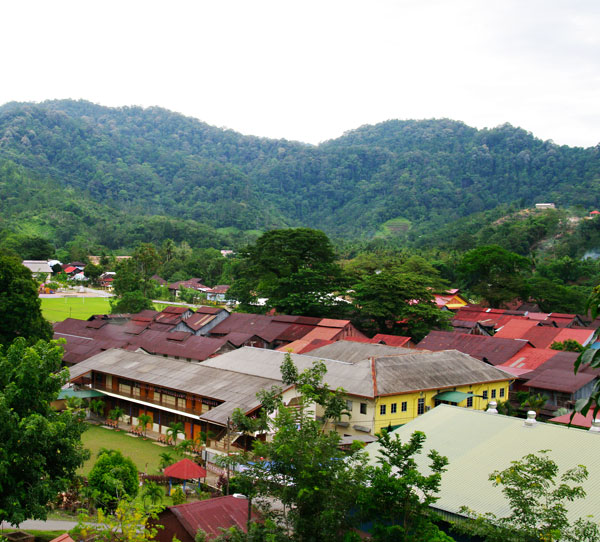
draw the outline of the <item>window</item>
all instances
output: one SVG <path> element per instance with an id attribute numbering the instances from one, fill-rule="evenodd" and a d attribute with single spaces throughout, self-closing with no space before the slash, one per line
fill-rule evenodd
<path id="1" fill-rule="evenodd" d="M 470 396 L 467 399 L 467 405 L 466 403 L 467 408 L 469 408 L 473 407 L 473 398 L 474 397 Z"/>
<path id="2" fill-rule="evenodd" d="M 367 404 L 365 403 L 360 403 L 360 413 L 363 414 L 367 414 Z"/>
<path id="3" fill-rule="evenodd" d="M 401 403 L 401 410 L 402 412 L 406 412 L 407 410 L 407 402 L 405 401 Z"/>
<path id="4" fill-rule="evenodd" d="M 393 414 L 397 412 L 397 403 L 392 403 L 391 406 L 391 413 Z"/>
<path id="5" fill-rule="evenodd" d="M 351 412 L 352 411 L 353 403 L 351 400 L 346 400 L 346 409 Z"/>
<path id="6" fill-rule="evenodd" d="M 500 388 L 500 392 L 499 394 L 500 398 L 503 398 L 505 395 L 505 390 L 504 388 Z"/>
<path id="7" fill-rule="evenodd" d="M 496 398 L 496 389 L 492 389 L 491 392 L 491 398 L 494 399 Z"/>
<path id="8" fill-rule="evenodd" d="M 488 392 L 486 389 L 482 394 L 482 398 L 485 400 L 486 399 L 488 399 Z"/>
<path id="9" fill-rule="evenodd" d="M 387 405 L 383 404 L 381 405 L 380 406 L 380 415 L 385 415 L 386 413 L 386 406 Z"/>
<path id="10" fill-rule="evenodd" d="M 424 410 L 425 404 L 425 400 L 424 398 L 420 398 L 418 399 L 418 403 L 417 414 L 419 415 L 423 414 L 425 409 Z"/>

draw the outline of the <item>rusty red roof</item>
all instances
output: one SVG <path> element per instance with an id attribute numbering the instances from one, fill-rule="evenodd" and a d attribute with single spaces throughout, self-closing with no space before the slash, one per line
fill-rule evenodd
<path id="1" fill-rule="evenodd" d="M 538 322 L 534 320 L 512 319 L 505 323 L 494 335 L 494 337 L 500 338 L 519 339 L 524 337 L 525 333 L 533 327 L 537 326 Z"/>
<path id="2" fill-rule="evenodd" d="M 396 346 L 400 347 L 404 346 L 411 341 L 411 337 L 404 336 L 400 336 L 385 334 L 377 334 L 373 337 L 373 341 L 376 342 L 385 344 L 389 346 Z M 348 338 L 345 339 L 348 340 Z"/>
<path id="3" fill-rule="evenodd" d="M 162 514 L 169 512 L 174 514 L 193 540 L 200 529 L 207 533 L 209 539 L 213 539 L 222 533 L 221 529 L 226 529 L 235 526 L 247 533 L 248 501 L 244 498 L 239 498 L 232 496 L 225 496 L 170 507 L 159 515 L 159 524 Z M 260 515 L 253 510 L 251 518 L 255 521 L 261 519 Z"/>
<path id="4" fill-rule="evenodd" d="M 180 479 L 183 480 L 187 480 L 203 478 L 207 476 L 207 471 L 201 466 L 187 458 L 185 458 L 169 466 L 164 469 L 164 473 L 167 477 Z"/>
<path id="5" fill-rule="evenodd" d="M 435 351 L 454 349 L 472 356 L 480 360 L 485 361 L 493 365 L 499 365 L 507 361 L 523 348 L 528 345 L 528 341 L 517 339 L 507 339 L 478 335 L 474 335 L 442 331 L 433 331 L 421 341 L 417 344 L 417 348 Z"/>
<path id="6" fill-rule="evenodd" d="M 184 321 L 185 325 L 194 331 L 197 331 L 216 318 L 216 315 L 212 314 L 196 313 Z"/>
<path id="7" fill-rule="evenodd" d="M 198 313 L 203 314 L 210 314 L 215 315 L 227 309 L 224 309 L 219 307 L 205 306 L 200 306 L 195 309 L 195 313 L 198 314 Z"/>
<path id="8" fill-rule="evenodd" d="M 588 411 L 586 416 L 576 412 L 571 423 L 571 413 L 569 413 L 556 417 L 550 419 L 549 422 L 551 422 L 566 425 L 572 424 L 570 425 L 577 427 L 590 428 L 594 417 L 593 414 L 593 408 Z"/>
<path id="9" fill-rule="evenodd" d="M 349 320 L 345 320 L 333 319 L 323 318 L 318 324 L 318 326 L 322 327 L 343 328 L 349 324 L 350 322 Z"/>
<path id="10" fill-rule="evenodd" d="M 521 337 L 529 341 L 537 348 L 547 348 L 555 341 L 555 337 L 560 333 L 561 328 L 546 326 L 537 326 L 530 329 Z"/>
<path id="11" fill-rule="evenodd" d="M 526 346 L 506 362 L 499 366 L 514 374 L 511 369 L 518 369 L 519 375 L 532 371 L 548 361 L 553 357 L 557 355 L 558 351 L 544 348 L 535 348 L 532 346 Z"/>
<path id="12" fill-rule="evenodd" d="M 168 306 L 164 308 L 163 308 L 161 312 L 161 313 L 174 314 L 181 315 L 191 310 L 187 307 L 173 306 Z"/>
<path id="13" fill-rule="evenodd" d="M 65 533 L 51 540 L 50 542 L 74 542 L 74 541 L 70 536 L 68 533 Z"/>
<path id="14" fill-rule="evenodd" d="M 547 369 L 543 371 L 538 375 L 524 383 L 525 387 L 569 393 L 575 393 L 589 383 L 596 379 L 597 375 L 579 372 L 575 375 L 572 369 Z"/>

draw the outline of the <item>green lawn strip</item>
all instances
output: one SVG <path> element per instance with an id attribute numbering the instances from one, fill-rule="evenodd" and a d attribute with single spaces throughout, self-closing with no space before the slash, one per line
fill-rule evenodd
<path id="1" fill-rule="evenodd" d="M 79 297 L 70 297 L 60 298 L 41 298 L 41 305 L 43 316 L 51 322 L 59 322 L 69 318 L 86 320 L 91 316 L 97 314 L 106 314 L 110 313 L 110 309 L 109 298 Z M 159 302 L 154 304 L 155 310 L 160 311 L 169 306 L 179 306 Z"/>
<path id="2" fill-rule="evenodd" d="M 110 307 L 108 298 L 92 297 L 84 297 L 74 298 L 66 297 L 64 298 L 41 298 L 41 304 L 42 312 L 44 317 L 51 322 L 57 322 L 65 320 L 67 318 L 72 318 L 85 320 L 95 314 L 105 314 L 110 312 Z"/>
<path id="3" fill-rule="evenodd" d="M 116 431 L 98 426 L 90 425 L 88 430 L 83 433 L 82 440 L 84 446 L 90 450 L 91 456 L 78 472 L 87 477 L 96 460 L 98 452 L 101 448 L 114 449 L 120 450 L 124 455 L 131 458 L 140 472 L 145 472 L 149 474 L 159 474 L 160 454 L 166 451 L 171 452 L 176 460 L 181 459 L 170 446 L 165 447 L 156 445 L 150 440 L 145 440 L 139 437 L 132 437 L 123 431 Z"/>

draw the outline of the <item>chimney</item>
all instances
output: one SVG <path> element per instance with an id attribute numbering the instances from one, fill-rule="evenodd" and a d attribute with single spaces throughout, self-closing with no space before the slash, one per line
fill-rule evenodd
<path id="1" fill-rule="evenodd" d="M 495 401 L 491 401 L 488 403 L 488 407 L 486 411 L 487 414 L 498 414 L 497 408 L 497 402 Z"/>
<path id="2" fill-rule="evenodd" d="M 591 426 L 589 430 L 590 432 L 599 433 L 600 433 L 600 418 L 597 418 L 593 419 Z"/>
<path id="3" fill-rule="evenodd" d="M 536 412 L 532 410 L 531 410 L 527 412 L 527 418 L 524 422 L 524 427 L 528 427 L 531 428 L 535 427 L 537 423 L 536 418 Z"/>

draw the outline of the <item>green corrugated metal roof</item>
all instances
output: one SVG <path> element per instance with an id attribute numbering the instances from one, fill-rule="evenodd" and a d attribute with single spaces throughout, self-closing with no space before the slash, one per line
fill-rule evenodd
<path id="1" fill-rule="evenodd" d="M 463 401 L 468 397 L 473 396 L 473 393 L 467 393 L 459 391 L 445 391 L 437 394 L 434 398 L 435 400 L 452 402 L 453 403 L 459 403 Z"/>
<path id="2" fill-rule="evenodd" d="M 70 388 L 66 389 L 62 389 L 58 396 L 58 399 L 66 399 L 71 397 L 86 398 L 97 397 L 101 397 L 105 395 L 99 391 L 88 389 L 90 390 L 77 390 Z"/>
<path id="3" fill-rule="evenodd" d="M 511 461 L 518 460 L 530 453 L 536 454 L 541 450 L 548 450 L 548 456 L 557 463 L 561 473 L 580 464 L 586 466 L 589 472 L 589 478 L 581 484 L 586 492 L 586 498 L 567 503 L 568 517 L 571 522 L 591 514 L 598 522 L 600 503 L 600 434 L 580 429 L 539 422 L 533 427 L 524 427 L 524 419 L 511 417 L 442 404 L 411 421 L 392 433 L 406 443 L 415 431 L 422 431 L 427 436 L 423 449 L 416 460 L 421 471 L 428 474 L 430 461 L 427 456 L 430 450 L 434 449 L 449 459 L 448 471 L 443 474 L 439 499 L 433 507 L 457 515 L 462 505 L 482 514 L 490 511 L 499 517 L 507 516 L 510 512 L 508 504 L 499 487 L 494 487 L 487 477 L 494 471 L 510 467 Z M 369 454 L 369 463 L 375 465 L 380 454 L 378 443 L 373 443 L 364 448 Z"/>

